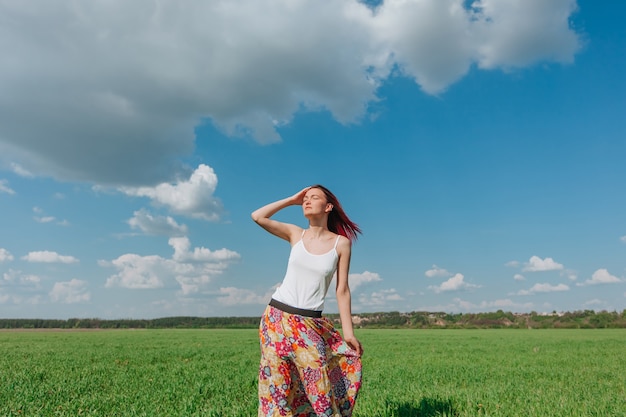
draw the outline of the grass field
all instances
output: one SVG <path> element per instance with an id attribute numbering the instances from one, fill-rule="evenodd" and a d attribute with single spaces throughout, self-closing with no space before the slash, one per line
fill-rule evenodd
<path id="1" fill-rule="evenodd" d="M 356 330 L 365 348 L 363 385 L 355 411 L 355 417 L 461 416 L 542 417 L 599 416 L 626 416 L 626 330 Z M 110 331 L 0 331 L 0 416 L 256 416 L 256 379 L 259 354 L 256 330 L 117 330 Z"/>

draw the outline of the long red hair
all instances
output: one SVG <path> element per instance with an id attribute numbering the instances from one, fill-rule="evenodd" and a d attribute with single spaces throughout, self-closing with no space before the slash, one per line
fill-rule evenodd
<path id="1" fill-rule="evenodd" d="M 333 208 L 328 217 L 327 227 L 332 232 L 345 237 L 354 242 L 362 232 L 359 226 L 349 219 L 336 196 L 329 190 L 325 187 L 319 184 L 314 185 L 310 188 L 317 188 L 323 191 L 326 197 L 328 203 L 332 204 Z"/>

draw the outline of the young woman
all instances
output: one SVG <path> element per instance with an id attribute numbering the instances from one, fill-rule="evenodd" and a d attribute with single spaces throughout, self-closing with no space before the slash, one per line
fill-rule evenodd
<path id="1" fill-rule="evenodd" d="M 269 204 L 251 213 L 253 220 L 267 231 L 291 243 L 291 251 L 286 273 L 282 283 L 275 292 L 261 319 L 260 328 L 261 361 L 259 373 L 259 417 L 289 416 L 298 417 L 329 416 L 338 417 L 351 415 L 361 383 L 361 357 L 363 350 L 360 343 L 354 335 L 351 317 L 351 300 L 348 278 L 352 242 L 361 231 L 347 216 L 335 196 L 323 186 L 314 184 L 289 197 Z M 336 272 L 336 294 L 342 327 L 343 339 L 329 320 L 321 315 L 327 290 Z M 287 206 L 300 205 L 309 224 L 307 229 L 270 219 L 274 214 Z"/>

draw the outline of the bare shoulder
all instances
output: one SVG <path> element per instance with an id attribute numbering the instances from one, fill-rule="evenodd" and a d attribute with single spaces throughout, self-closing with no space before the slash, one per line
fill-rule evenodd
<path id="1" fill-rule="evenodd" d="M 351 251 L 351 240 L 344 236 L 339 235 L 339 240 L 337 244 L 337 252 L 340 256 L 345 255 L 349 255 Z"/>

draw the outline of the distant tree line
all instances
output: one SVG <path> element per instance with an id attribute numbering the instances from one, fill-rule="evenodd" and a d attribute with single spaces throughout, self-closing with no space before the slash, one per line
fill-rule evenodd
<path id="1" fill-rule="evenodd" d="M 411 312 L 409 313 L 393 312 L 365 313 L 353 315 L 354 327 L 361 328 L 460 329 L 496 328 L 533 329 L 561 328 L 580 329 L 615 328 L 626 328 L 626 311 L 616 312 L 588 310 L 569 312 L 536 313 L 513 313 L 500 310 L 495 312 L 477 313 Z M 177 328 L 185 329 L 234 328 L 257 328 L 261 317 L 185 317 L 181 316 L 152 319 L 122 319 L 106 320 L 95 318 L 72 318 L 67 320 L 49 319 L 0 319 L 0 329 L 154 329 Z M 340 326 L 339 314 L 329 314 L 328 318 Z"/>
<path id="2" fill-rule="evenodd" d="M 530 328 L 534 329 L 549 328 L 626 328 L 626 310 L 615 312 L 586 310 L 582 311 L 542 313 L 533 312 L 529 313 L 515 313 L 499 310 L 495 312 L 475 313 L 461 313 L 453 314 L 441 312 L 413 312 L 409 313 L 391 312 L 361 314 L 354 318 L 355 326 L 362 328 L 412 328 L 421 329 L 444 328 L 472 329 L 483 328 Z"/>

